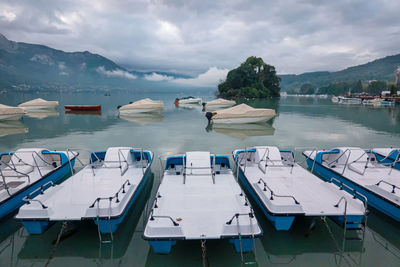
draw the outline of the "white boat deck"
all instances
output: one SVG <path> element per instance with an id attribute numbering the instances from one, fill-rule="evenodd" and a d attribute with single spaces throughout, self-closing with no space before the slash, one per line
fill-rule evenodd
<path id="1" fill-rule="evenodd" d="M 149 166 L 147 162 L 143 163 L 144 169 L 141 161 L 137 161 L 129 155 L 132 148 L 118 147 L 107 149 L 105 160 L 100 162 L 95 162 L 91 165 L 87 166 L 77 173 L 61 184 L 48 189 L 44 194 L 36 196 L 30 204 L 25 204 L 20 210 L 17 216 L 18 219 L 47 219 L 53 221 L 69 220 L 70 221 L 96 218 L 97 216 L 102 217 L 113 217 L 121 215 L 144 176 L 144 174 Z M 118 152 L 122 155 L 120 161 L 118 158 Z M 48 207 L 43 210 L 41 203 Z M 124 185 L 125 193 L 121 190 Z M 116 193 L 119 192 L 117 202 Z M 99 197 L 103 200 L 96 201 Z"/>
<path id="2" fill-rule="evenodd" d="M 215 185 L 213 182 L 212 172 L 221 169 L 216 167 L 213 171 L 210 164 L 210 152 L 186 152 L 187 166 L 185 184 L 181 165 L 169 170 L 165 171 L 163 179 L 157 194 L 162 197 L 157 197 L 156 204 L 157 208 L 153 208 L 153 212 L 148 221 L 144 234 L 147 239 L 160 239 L 164 238 L 179 239 L 219 239 L 224 236 L 228 237 L 237 236 L 239 231 L 242 235 L 259 235 L 261 231 L 255 218 L 250 218 L 248 213 L 251 213 L 250 206 L 245 205 L 246 200 L 230 169 L 222 169 L 219 174 L 215 174 Z M 230 225 L 226 223 L 237 213 L 242 214 L 246 214 L 238 217 L 239 221 L 237 222 L 236 217 Z M 171 219 L 157 216 L 169 216 L 180 226 L 174 226 Z M 239 229 L 237 224 L 239 222 Z"/>
<path id="3" fill-rule="evenodd" d="M 283 152 L 287 155 L 282 155 L 277 147 L 255 147 L 256 152 L 248 152 L 248 156 L 251 161 L 242 160 L 240 166 L 250 184 L 269 211 L 276 214 L 303 214 L 306 216 L 341 216 L 344 214 L 345 204 L 342 200 L 337 208 L 335 207 L 343 196 L 347 201 L 347 215 L 363 215 L 365 211 L 364 205 L 362 201 L 353 198 L 350 194 L 330 183 L 323 181 L 294 162 L 291 152 Z M 242 158 L 246 153 L 241 153 Z M 271 191 L 273 192 L 272 197 L 271 201 Z"/>
<path id="4" fill-rule="evenodd" d="M 26 149 L 20 149 L 14 152 L 12 156 L 3 155 L 0 161 L 0 203 L 7 200 L 17 193 L 33 184 L 52 171 L 61 166 L 61 159 L 59 155 L 42 154 L 42 151 L 48 151 L 47 149 L 37 148 L 28 148 Z M 66 153 L 65 151 L 57 151 L 69 156 L 71 161 L 77 153 L 73 152 Z M 56 168 L 51 164 L 56 162 Z"/>
<path id="5" fill-rule="evenodd" d="M 398 205 L 400 205 L 400 171 L 396 169 L 381 164 L 377 164 L 375 159 L 375 161 L 368 159 L 369 156 L 373 157 L 372 153 L 368 155 L 363 149 L 355 147 L 341 147 L 333 150 L 339 150 L 339 153 L 329 154 L 325 154 L 322 158 L 322 165 L 327 168 L 345 177 L 351 181 L 373 192 Z M 304 154 L 313 160 L 316 154 L 316 151 L 305 151 Z M 398 188 L 393 189 L 393 185 Z"/>

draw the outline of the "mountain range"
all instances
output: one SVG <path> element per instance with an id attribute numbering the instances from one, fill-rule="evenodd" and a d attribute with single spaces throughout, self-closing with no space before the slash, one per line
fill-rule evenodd
<path id="1" fill-rule="evenodd" d="M 297 75 L 293 74 L 279 75 L 281 78 L 281 86 L 282 90 L 286 91 L 290 89 L 297 89 L 306 83 L 310 83 L 317 87 L 324 86 L 336 82 L 352 82 L 360 80 L 364 82 L 374 80 L 379 80 L 391 82 L 395 82 L 395 73 L 400 65 L 400 54 L 398 54 L 378 59 L 368 63 L 347 68 L 346 69 L 334 72 L 323 71 L 315 72 L 310 72 Z"/>
<path id="2" fill-rule="evenodd" d="M 87 51 L 83 52 L 66 52 L 54 49 L 46 46 L 12 41 L 7 39 L 4 35 L 0 34 L 0 88 L 7 88 L 12 86 L 22 87 L 27 86 L 31 88 L 61 88 L 65 87 L 82 88 L 96 88 L 100 87 L 109 88 L 126 88 L 152 85 L 155 83 L 143 79 L 148 75 L 156 74 L 160 77 L 177 78 L 187 78 L 187 75 L 164 72 L 143 72 L 125 69 L 114 62 L 100 55 L 91 53 Z"/>
<path id="3" fill-rule="evenodd" d="M 38 88 L 51 90 L 65 88 L 69 89 L 92 88 L 119 88 L 123 89 L 135 87 L 175 86 L 177 85 L 168 85 L 168 80 L 176 78 L 192 78 L 187 75 L 174 73 L 153 71 L 145 72 L 127 69 L 100 55 L 87 52 L 66 52 L 41 45 L 16 42 L 7 39 L 4 35 L 0 34 L 0 89 L 13 87 L 20 88 Z M 323 86 L 335 82 L 360 80 L 364 81 L 375 80 L 394 81 L 396 69 L 400 66 L 400 54 L 375 60 L 371 62 L 334 72 L 322 71 L 299 74 L 291 74 L 279 75 L 281 79 L 281 87 L 283 91 L 298 88 L 305 83 L 310 83 L 317 87 Z"/>

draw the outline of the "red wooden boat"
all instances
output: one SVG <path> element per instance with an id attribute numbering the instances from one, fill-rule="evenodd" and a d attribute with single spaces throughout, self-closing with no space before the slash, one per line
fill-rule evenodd
<path id="1" fill-rule="evenodd" d="M 101 105 L 64 105 L 65 111 L 101 111 Z"/>

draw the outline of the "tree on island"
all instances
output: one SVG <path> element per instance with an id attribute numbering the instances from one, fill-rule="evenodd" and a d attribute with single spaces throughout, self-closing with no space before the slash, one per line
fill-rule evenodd
<path id="1" fill-rule="evenodd" d="M 239 67 L 228 72 L 226 80 L 222 82 L 218 85 L 218 95 L 222 97 L 233 98 L 257 98 L 276 97 L 280 95 L 280 79 L 276 74 L 275 67 L 267 64 L 260 58 L 252 56 L 239 66 Z"/>

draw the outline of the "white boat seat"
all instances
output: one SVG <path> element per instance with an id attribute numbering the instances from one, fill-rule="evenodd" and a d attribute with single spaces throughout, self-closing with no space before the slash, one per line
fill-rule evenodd
<path id="1" fill-rule="evenodd" d="M 365 151 L 359 148 L 352 148 L 350 151 L 348 161 L 348 168 L 353 171 L 359 174 L 363 175 L 364 173 L 365 167 L 368 161 L 368 156 L 366 152 L 365 154 Z"/>
<path id="2" fill-rule="evenodd" d="M 112 147 L 107 149 L 104 161 L 104 167 L 109 168 L 121 168 L 122 175 L 127 170 L 129 165 L 133 164 L 133 160 L 130 152 L 131 148 L 127 147 Z"/>
<path id="3" fill-rule="evenodd" d="M 277 147 L 269 146 L 264 146 L 262 147 L 255 147 L 256 150 L 255 155 L 255 163 L 259 164 L 261 161 L 266 162 L 267 165 L 279 166 L 283 166 L 281 154 L 278 148 Z"/>
<path id="4" fill-rule="evenodd" d="M 16 163 L 15 168 L 15 170 L 9 167 L 4 168 L 2 171 L 3 176 L 8 177 L 23 177 L 27 175 L 33 171 L 33 166 L 27 165 L 17 165 Z"/>
<path id="5" fill-rule="evenodd" d="M 186 174 L 191 174 L 200 175 L 198 174 L 210 175 L 211 173 L 210 153 L 208 152 L 194 151 L 196 152 L 187 152 L 186 155 Z"/>

